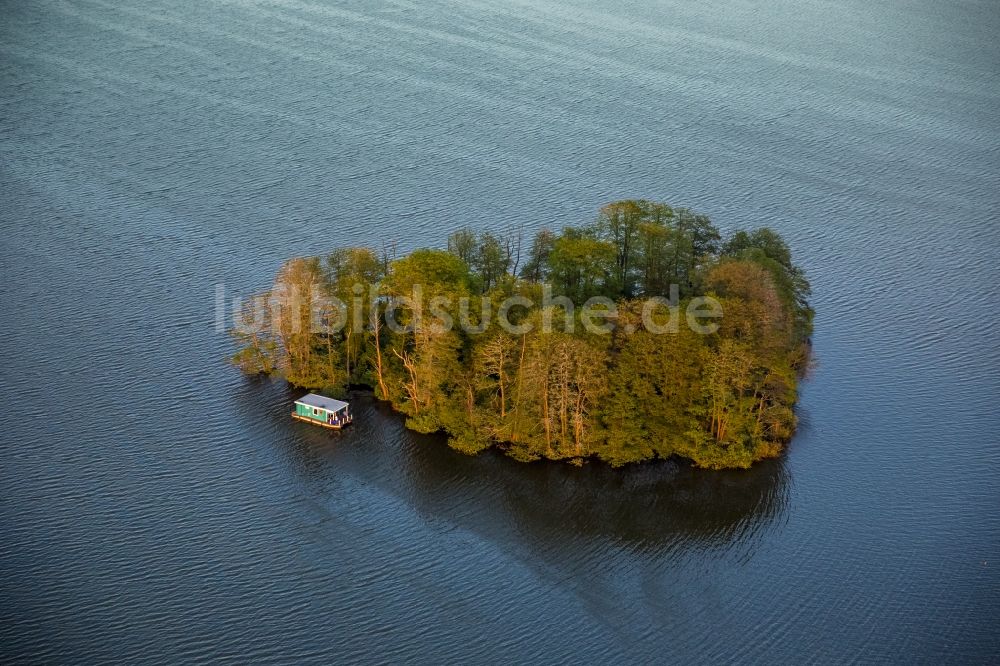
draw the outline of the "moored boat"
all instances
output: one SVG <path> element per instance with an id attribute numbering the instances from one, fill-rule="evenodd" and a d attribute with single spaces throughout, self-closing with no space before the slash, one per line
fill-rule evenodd
<path id="1" fill-rule="evenodd" d="M 339 429 L 353 421 L 353 417 L 350 411 L 349 403 L 317 394 L 311 393 L 295 401 L 295 409 L 292 413 L 292 418 L 328 428 Z"/>

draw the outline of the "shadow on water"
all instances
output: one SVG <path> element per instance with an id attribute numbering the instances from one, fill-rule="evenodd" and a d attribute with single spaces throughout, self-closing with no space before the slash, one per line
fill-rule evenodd
<path id="1" fill-rule="evenodd" d="M 549 461 L 521 464 L 494 450 L 472 458 L 455 453 L 436 438 L 411 446 L 411 463 L 416 471 L 414 501 L 444 515 L 454 511 L 455 521 L 473 530 L 484 515 L 494 519 L 487 524 L 496 524 L 507 518 L 516 531 L 529 536 L 534 541 L 551 545 L 567 539 L 583 539 L 625 547 L 634 551 L 660 552 L 685 547 L 717 549 L 752 545 L 753 537 L 764 527 L 773 523 L 784 507 L 786 478 L 782 461 L 769 461 L 747 472 L 733 471 L 713 472 L 695 469 L 683 462 L 659 461 L 616 469 L 597 462 L 580 467 Z M 449 496 L 470 496 L 478 500 L 476 511 L 455 511 L 449 504 Z"/>
<path id="2" fill-rule="evenodd" d="M 763 461 L 749 470 L 713 471 L 696 469 L 681 461 L 659 461 L 616 469 L 597 462 L 578 467 L 556 462 L 519 463 L 494 450 L 470 457 L 450 449 L 441 435 L 421 435 L 405 429 L 403 417 L 363 392 L 350 396 L 356 420 L 346 431 L 334 432 L 292 421 L 288 414 L 293 399 L 299 395 L 279 382 L 247 381 L 236 396 L 240 417 L 252 423 L 265 419 L 264 429 L 289 448 L 280 452 L 320 503 L 329 499 L 331 485 L 349 475 L 367 487 L 373 486 L 411 507 L 427 522 L 467 530 L 485 539 L 508 545 L 513 541 L 530 549 L 560 549 L 566 542 L 592 541 L 611 548 L 626 548 L 637 553 L 657 553 L 686 548 L 748 552 L 766 530 L 780 522 L 787 503 L 789 481 L 783 459 Z"/>

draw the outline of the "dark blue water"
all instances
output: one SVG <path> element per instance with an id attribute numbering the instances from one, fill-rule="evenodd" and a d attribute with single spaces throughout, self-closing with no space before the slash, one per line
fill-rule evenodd
<path id="1" fill-rule="evenodd" d="M 1000 11 L 994 2 L 650 2 L 260 2 L 43 0 L 0 4 L 0 301 L 3 317 L 0 355 L 0 661 L 54 663 L 219 661 L 303 662 L 806 661 L 988 662 L 1000 659 L 1000 333 L 998 329 L 1000 242 Z M 497 455 L 462 457 L 435 438 L 409 434 L 391 412 L 359 395 L 356 427 L 336 435 L 288 419 L 290 392 L 280 384 L 247 380 L 223 362 L 231 343 L 214 329 L 215 286 L 240 294 L 266 287 L 282 260 L 347 244 L 438 245 L 461 224 L 499 231 L 523 223 L 528 231 L 589 220 L 603 202 L 633 196 L 662 199 L 707 213 L 723 228 L 770 224 L 788 238 L 815 285 L 817 369 L 801 391 L 800 429 L 785 456 L 745 472 L 706 473 L 668 462 L 615 471 L 599 466 L 521 465 Z"/>

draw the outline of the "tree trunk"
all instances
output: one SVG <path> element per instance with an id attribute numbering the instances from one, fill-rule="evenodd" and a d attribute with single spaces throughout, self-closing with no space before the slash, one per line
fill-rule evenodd
<path id="1" fill-rule="evenodd" d="M 373 331 L 376 353 L 376 373 L 382 400 L 389 400 L 389 393 L 384 381 L 383 362 L 380 341 L 380 333 L 381 327 L 379 314 L 376 310 L 372 319 Z"/>

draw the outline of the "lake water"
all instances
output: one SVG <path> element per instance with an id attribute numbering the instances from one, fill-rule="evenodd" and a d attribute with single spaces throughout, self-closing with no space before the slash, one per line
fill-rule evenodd
<path id="1" fill-rule="evenodd" d="M 958 1 L 592 2 L 367 1 L 43 0 L 4 4 L 0 32 L 0 201 L 3 321 L 0 432 L 0 662 L 307 662 L 806 661 L 986 662 L 1000 658 L 1000 274 L 1000 11 L 994 1 Z M 495 454 L 465 458 L 436 438 L 411 435 L 387 408 L 358 396 L 355 427 L 338 435 L 289 419 L 291 393 L 281 384 L 247 380 L 223 362 L 231 343 L 214 329 L 215 286 L 243 294 L 266 286 L 282 259 L 350 244 L 438 246 L 460 225 L 500 231 L 522 222 L 528 231 L 586 221 L 608 200 L 641 196 L 693 207 L 726 228 L 769 224 L 787 237 L 815 287 L 817 371 L 802 387 L 799 430 L 786 455 L 745 472 L 703 472 L 669 462 L 614 471 L 601 466 L 521 465 Z"/>

